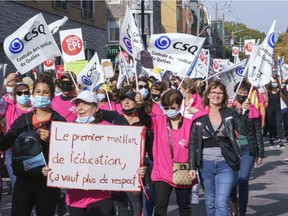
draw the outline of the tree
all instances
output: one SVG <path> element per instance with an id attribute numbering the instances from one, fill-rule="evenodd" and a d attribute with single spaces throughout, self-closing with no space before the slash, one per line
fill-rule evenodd
<path id="1" fill-rule="evenodd" d="M 277 42 L 275 43 L 274 52 L 275 59 L 273 60 L 277 61 L 278 56 L 283 57 L 284 55 L 284 60 L 287 65 L 288 61 L 288 32 L 283 33 L 279 34 Z"/>
<path id="2" fill-rule="evenodd" d="M 240 58 L 246 58 L 244 51 L 244 40 L 249 39 L 254 39 L 256 40 L 260 39 L 260 42 L 265 38 L 266 34 L 257 30 L 252 29 L 247 27 L 245 24 L 241 23 L 229 22 L 225 22 L 224 27 L 225 35 L 225 39 L 226 43 L 225 44 L 226 54 L 228 58 L 232 59 L 232 47 L 233 45 L 238 46 L 242 49 L 240 53 Z M 235 42 L 231 46 L 231 40 Z"/>

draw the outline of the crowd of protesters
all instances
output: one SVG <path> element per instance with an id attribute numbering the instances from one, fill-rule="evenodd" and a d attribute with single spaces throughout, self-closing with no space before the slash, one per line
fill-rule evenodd
<path id="1" fill-rule="evenodd" d="M 125 215 L 146 216 L 155 215 L 163 216 L 167 215 L 169 201 L 172 190 L 175 190 L 179 214 L 183 216 L 191 216 L 192 204 L 199 204 L 199 188 L 203 188 L 205 200 L 207 216 L 245 215 L 247 210 L 249 189 L 249 177 L 254 163 L 260 165 L 264 157 L 264 143 L 263 135 L 269 135 L 271 148 L 285 148 L 282 141 L 283 135 L 288 137 L 287 96 L 286 84 L 276 77 L 265 87 L 259 90 L 251 89 L 249 82 L 245 80 L 235 86 L 235 101 L 229 100 L 224 83 L 216 79 L 204 82 L 187 78 L 182 79 L 172 74 L 169 80 L 159 81 L 152 77 L 141 77 L 128 84 L 124 83 L 121 89 L 116 88 L 117 77 L 109 78 L 107 82 L 97 85 L 93 91 L 88 91 L 76 83 L 76 75 L 72 72 L 65 72 L 59 79 L 55 79 L 48 71 L 35 80 L 11 73 L 5 80 L 2 98 L 0 102 L 0 113 L 3 118 L 0 139 L 0 149 L 5 157 L 5 164 L 11 181 L 12 193 L 12 216 L 29 216 L 33 210 L 40 216 L 64 215 L 68 211 L 71 216 L 93 215 L 102 216 Z M 137 126 L 146 126 L 145 157 L 144 167 L 138 167 L 137 174 L 143 179 L 145 192 L 119 192 L 111 191 L 51 188 L 46 186 L 46 178 L 51 169 L 47 166 L 43 167 L 41 175 L 36 178 L 32 178 L 14 175 L 11 160 L 13 152 L 12 145 L 21 132 L 28 131 L 29 127 L 36 128 L 42 141 L 44 158 L 48 163 L 50 127 L 51 121 L 60 121 L 80 123 Z M 183 186 L 172 182 L 173 162 L 188 163 L 191 184 Z"/>

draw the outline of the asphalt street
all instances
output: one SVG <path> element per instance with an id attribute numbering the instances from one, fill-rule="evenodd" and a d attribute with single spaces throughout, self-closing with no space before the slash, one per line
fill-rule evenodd
<path id="1" fill-rule="evenodd" d="M 260 216 L 288 216 L 288 190 L 287 186 L 288 180 L 288 143 L 283 140 L 286 145 L 287 145 L 285 149 L 273 148 L 269 147 L 267 140 L 265 143 L 265 148 L 266 156 L 263 162 L 263 164 L 253 169 L 250 181 L 250 191 L 247 215 Z M 7 184 L 4 182 L 4 189 L 0 213 L 1 216 L 9 216 L 11 209 L 11 200 L 12 196 L 7 193 Z M 200 190 L 200 201 L 199 205 L 192 205 L 192 216 L 205 216 L 205 204 L 202 190 Z M 170 200 L 168 216 L 178 216 L 179 214 L 174 193 L 173 193 Z"/>

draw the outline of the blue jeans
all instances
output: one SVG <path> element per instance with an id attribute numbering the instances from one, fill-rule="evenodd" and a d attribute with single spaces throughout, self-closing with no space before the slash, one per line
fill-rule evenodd
<path id="1" fill-rule="evenodd" d="M 237 184 L 233 189 L 232 193 L 231 194 L 231 201 L 235 203 L 237 202 L 237 187 L 238 185 L 239 198 L 238 202 L 239 206 L 239 213 L 245 215 L 247 210 L 248 199 L 249 189 L 249 181 L 251 170 L 255 161 L 255 156 L 250 156 L 249 153 L 249 149 L 248 145 L 244 145 L 246 146 L 241 146 L 241 155 L 240 166 L 240 170 L 238 171 Z"/>
<path id="2" fill-rule="evenodd" d="M 234 185 L 235 185 L 237 172 L 233 171 L 231 167 L 230 167 L 225 160 L 217 161 L 213 161 L 203 160 L 203 161 L 199 169 L 199 173 L 200 181 L 203 187 L 206 207 L 207 216 L 228 216 L 228 205 L 230 197 L 231 192 Z"/>
<path id="3" fill-rule="evenodd" d="M 5 151 L 5 159 L 7 171 L 11 182 L 12 191 L 13 191 L 16 180 L 16 176 L 13 174 L 12 163 L 12 153 L 11 149 L 9 149 Z"/>

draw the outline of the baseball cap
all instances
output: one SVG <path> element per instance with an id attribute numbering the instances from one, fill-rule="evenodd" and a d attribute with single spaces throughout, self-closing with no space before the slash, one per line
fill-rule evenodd
<path id="1" fill-rule="evenodd" d="M 71 100 L 71 104 L 75 104 L 77 100 L 78 99 L 82 100 L 88 103 L 94 103 L 98 104 L 99 101 L 95 93 L 92 92 L 88 90 L 85 90 L 81 92 L 77 95 L 77 97 Z"/>
<path id="2" fill-rule="evenodd" d="M 120 100 L 122 100 L 126 98 L 128 98 L 132 100 L 135 100 L 136 93 L 134 92 L 126 92 L 125 94 L 120 96 L 120 98 L 119 96 Z"/>
<path id="3" fill-rule="evenodd" d="M 66 78 L 70 80 L 71 81 L 73 81 L 72 78 L 73 77 L 74 81 L 76 82 L 77 82 L 77 78 L 75 73 L 73 72 L 72 71 L 70 76 L 70 74 L 69 72 L 64 72 L 60 78 L 61 79 Z M 71 75 L 73 76 L 71 77 Z"/>

